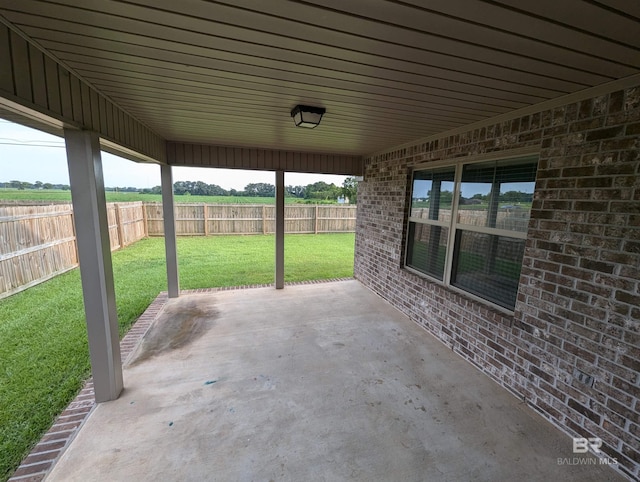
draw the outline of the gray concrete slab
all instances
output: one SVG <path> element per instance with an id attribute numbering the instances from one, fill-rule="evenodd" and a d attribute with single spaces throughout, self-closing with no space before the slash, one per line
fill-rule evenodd
<path id="1" fill-rule="evenodd" d="M 274 480 L 297 481 L 389 481 L 624 480 L 616 472 L 603 465 L 580 465 L 596 457 L 579 457 L 572 453 L 572 440 L 356 281 L 286 287 L 283 291 L 266 288 L 184 296 L 170 301 L 124 368 L 125 390 L 118 400 L 98 405 L 49 476 L 47 481 L 243 481 Z"/>

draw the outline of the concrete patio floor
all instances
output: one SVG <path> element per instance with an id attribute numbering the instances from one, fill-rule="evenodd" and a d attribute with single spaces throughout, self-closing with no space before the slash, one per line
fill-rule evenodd
<path id="1" fill-rule="evenodd" d="M 625 480 L 613 470 L 603 465 L 579 465 L 570 439 L 355 280 L 285 287 L 284 291 L 265 288 L 186 295 L 169 302 L 124 366 L 125 390 L 118 400 L 98 405 L 46 479 L 52 481 L 250 481 L 257 480 L 318 481 L 360 480 L 364 481 L 569 480 Z M 573 464 L 558 464 L 558 458 L 566 458 Z M 579 460 L 596 458 L 582 455 Z"/>

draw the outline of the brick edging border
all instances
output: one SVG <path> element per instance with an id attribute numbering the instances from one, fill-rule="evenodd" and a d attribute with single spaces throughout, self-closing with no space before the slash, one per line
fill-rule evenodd
<path id="1" fill-rule="evenodd" d="M 74 438 L 96 405 L 94 396 L 93 381 L 89 378 L 77 396 L 71 401 L 67 407 L 55 420 L 51 427 L 23 460 L 7 482 L 40 482 L 44 479 Z M 164 307 L 168 300 L 167 292 L 161 292 L 135 322 L 120 343 L 121 357 L 123 364 L 145 334 Z M 272 283 L 229 287 L 181 290 L 181 294 L 215 293 L 214 292 L 274 287 Z M 354 280 L 353 277 L 321 280 L 315 280 L 285 283 L 285 286 L 295 286 Z"/>

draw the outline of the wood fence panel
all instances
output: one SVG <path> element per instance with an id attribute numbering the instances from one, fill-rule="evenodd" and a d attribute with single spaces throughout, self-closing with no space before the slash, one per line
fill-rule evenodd
<path id="1" fill-rule="evenodd" d="M 208 230 L 209 234 L 248 234 L 263 233 L 263 205 L 208 205 Z"/>
<path id="2" fill-rule="evenodd" d="M 285 207 L 285 233 L 315 233 L 315 226 L 316 206 L 312 205 L 289 205 Z"/>
<path id="3" fill-rule="evenodd" d="M 355 232 L 356 216 L 355 207 L 347 206 L 342 206 L 320 205 L 318 208 L 318 232 L 326 233 L 339 232 Z"/>
<path id="4" fill-rule="evenodd" d="M 264 232 L 267 234 L 274 234 L 276 225 L 275 224 L 275 205 L 266 205 L 264 211 L 264 217 L 262 221 L 264 226 Z"/>
<path id="5" fill-rule="evenodd" d="M 522 208 L 501 208 L 498 212 L 496 218 L 496 228 L 501 229 L 524 232 L 528 229 L 529 211 Z M 463 225 L 476 226 L 487 226 L 487 210 L 477 209 L 459 209 L 458 214 L 458 223 Z M 460 249 L 464 251 L 481 252 L 486 249 L 480 245 L 486 240 L 487 235 L 479 233 L 469 233 L 462 242 Z M 517 261 L 521 255 L 519 249 L 519 241 L 502 238 L 502 247 L 505 258 Z M 411 217 L 428 220 L 429 208 L 414 208 L 411 213 Z M 414 236 L 422 242 L 428 242 L 431 230 L 418 227 Z M 438 214 L 441 221 L 449 222 L 451 218 L 451 210 L 441 209 Z M 446 238 L 442 238 L 441 242 L 446 242 Z"/>
<path id="6" fill-rule="evenodd" d="M 116 208 L 114 203 L 107 203 L 107 215 L 109 231 L 110 245 L 111 251 L 117 250 L 121 247 L 118 232 L 118 221 L 116 212 Z"/>
<path id="7" fill-rule="evenodd" d="M 26 206 L 0 206 L 0 299 L 73 268 L 78 264 L 73 223 L 73 212 L 70 204 L 57 204 L 49 206 L 30 205 Z"/>
<path id="8" fill-rule="evenodd" d="M 497 213 L 496 218 L 496 228 L 523 232 L 527 231 L 530 212 L 530 210 L 517 207 L 507 208 L 500 208 Z M 488 213 L 486 209 L 460 209 L 458 212 L 458 223 L 466 225 L 479 226 L 486 226 Z M 429 212 L 429 208 L 413 208 L 410 215 L 415 218 L 428 219 Z M 451 211 L 447 209 L 440 209 L 438 218 L 442 221 L 449 222 L 451 217 Z"/>
<path id="9" fill-rule="evenodd" d="M 143 211 L 143 203 L 139 201 L 137 202 L 117 203 L 119 211 L 119 224 L 122 235 L 122 247 L 125 247 L 145 237 L 145 221 Z"/>
<path id="10" fill-rule="evenodd" d="M 72 206 L 68 203 L 42 205 L 9 203 L 0 206 L 0 298 L 6 297 L 71 269 L 78 265 Z M 176 230 L 178 235 L 257 234 L 273 234 L 275 230 L 275 205 L 207 205 L 200 203 L 176 204 Z M 164 232 L 162 207 L 161 203 L 130 202 L 126 203 L 107 203 L 107 213 L 111 251 L 130 245 L 146 236 L 162 236 Z M 355 216 L 356 210 L 355 206 L 303 205 L 286 205 L 285 210 L 285 233 L 340 232 L 355 232 Z"/>
<path id="11" fill-rule="evenodd" d="M 161 203 L 144 203 L 143 207 L 146 213 L 147 225 L 147 232 L 148 236 L 164 236 L 163 216 L 162 205 Z"/>
<path id="12" fill-rule="evenodd" d="M 182 203 L 174 205 L 176 224 L 176 235 L 204 235 L 204 211 L 203 204 L 185 204 Z"/>
<path id="13" fill-rule="evenodd" d="M 76 267 L 78 262 L 73 216 L 72 204 L 28 205 L 9 204 L 0 206 L 0 299 L 23 290 Z M 107 203 L 107 210 L 111 250 L 119 249 L 144 237 L 143 207 L 141 201 L 132 203 Z"/>
<path id="14" fill-rule="evenodd" d="M 176 230 L 178 235 L 213 235 L 236 234 L 273 234 L 275 230 L 275 209 L 274 205 L 226 204 L 206 204 L 207 220 L 204 220 L 205 204 L 176 204 Z M 285 232 L 292 233 L 355 232 L 356 206 L 308 205 L 285 205 Z M 148 236 L 162 236 L 164 232 L 162 221 L 162 207 L 160 203 L 145 203 L 143 207 L 146 214 Z"/>

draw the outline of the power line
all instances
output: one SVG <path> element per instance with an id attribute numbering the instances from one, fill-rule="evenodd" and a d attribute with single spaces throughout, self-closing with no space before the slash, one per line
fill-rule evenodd
<path id="1" fill-rule="evenodd" d="M 27 144 L 19 142 L 4 142 L 0 140 L 0 145 L 20 146 L 23 147 L 37 147 L 58 148 L 65 148 L 65 145 L 58 145 L 36 144 Z"/>

